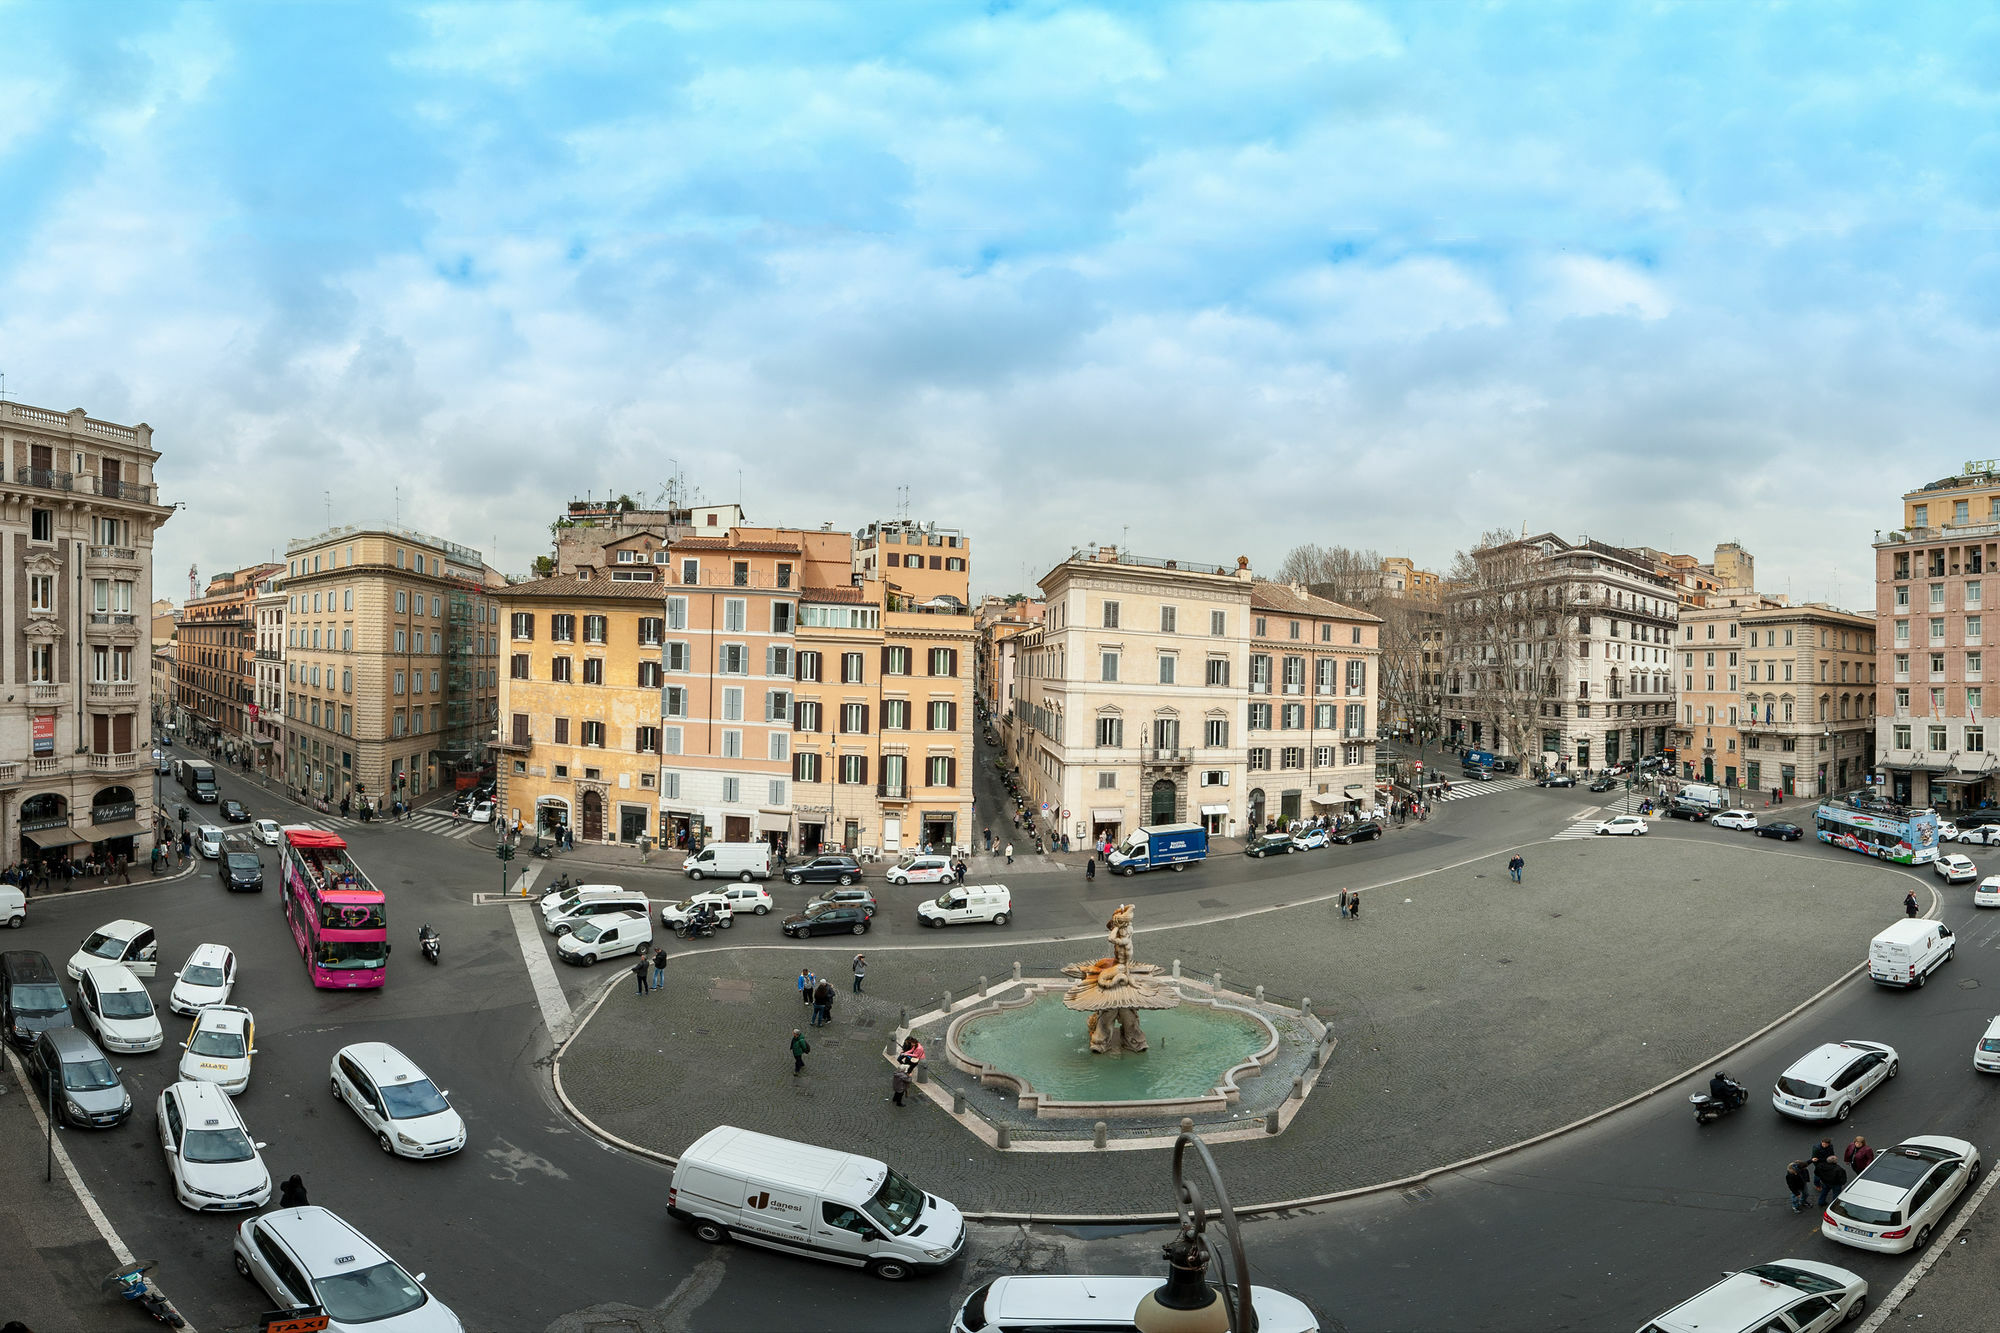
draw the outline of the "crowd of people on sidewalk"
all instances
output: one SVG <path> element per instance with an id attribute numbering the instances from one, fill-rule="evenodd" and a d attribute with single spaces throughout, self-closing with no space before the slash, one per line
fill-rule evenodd
<path id="1" fill-rule="evenodd" d="M 1864 1172 L 1877 1155 L 1864 1136 L 1857 1135 L 1843 1151 L 1836 1150 L 1830 1137 L 1823 1137 L 1811 1150 L 1807 1158 L 1788 1163 L 1785 1173 L 1785 1180 L 1794 1212 L 1803 1212 L 1807 1204 L 1807 1196 L 1813 1185 L 1818 1187 L 1816 1205 L 1822 1211 L 1848 1182 L 1850 1173 L 1857 1176 Z"/>
<path id="2" fill-rule="evenodd" d="M 59 888 L 67 890 L 80 880 L 96 880 L 103 884 L 115 882 L 130 884 L 130 857 L 108 853 L 94 853 L 80 860 L 62 855 L 15 863 L 0 870 L 0 883 L 20 888 L 25 893 L 48 893 Z"/>

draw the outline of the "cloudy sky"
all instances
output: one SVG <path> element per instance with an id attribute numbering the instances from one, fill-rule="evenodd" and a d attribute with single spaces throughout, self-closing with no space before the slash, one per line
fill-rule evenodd
<path id="1" fill-rule="evenodd" d="M 1705 553 L 1727 539 L 1752 548 L 1766 590 L 1867 604 L 1867 544 L 1903 489 L 1993 455 L 2000 296 L 2000 21 L 1971 5 L 1163 4 L 86 5 L 0 3 L 9 50 L 0 111 L 0 366 L 13 399 L 155 426 L 164 491 L 188 507 L 160 536 L 162 592 L 335 524 L 401 517 L 525 570 L 564 500 L 594 492 L 651 497 L 676 472 L 711 499 L 743 499 L 754 521 L 852 527 L 896 508 L 970 531 L 978 592 L 1022 587 L 1076 545 L 1119 540 L 1144 553 L 1272 566 L 1299 541 L 1371 546 L 1438 567 L 1482 528 L 1514 525 Z"/>

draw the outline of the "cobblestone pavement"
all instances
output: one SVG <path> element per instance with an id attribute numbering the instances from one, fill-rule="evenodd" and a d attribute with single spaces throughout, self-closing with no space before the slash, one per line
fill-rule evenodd
<path id="1" fill-rule="evenodd" d="M 1215 1151 L 1238 1201 L 1272 1202 L 1402 1178 L 1556 1128 L 1683 1072 L 1794 1007 L 1865 958 L 1867 938 L 1896 915 L 1907 881 L 1875 865 L 1684 841 L 1603 839 L 1530 846 L 1525 884 L 1508 882 L 1502 851 L 1487 866 L 1448 870 L 1368 894 L 1361 919 L 1345 923 L 1330 904 L 1288 909 L 1215 925 L 1140 931 L 1139 960 L 1223 973 L 1232 990 L 1263 984 L 1274 998 L 1310 997 L 1341 1043 L 1294 1126 L 1276 1139 L 1223 1144 Z M 990 1151 L 928 1103 L 892 1108 L 882 1053 L 902 1016 L 933 1008 L 947 988 L 963 998 L 982 971 L 998 981 L 1018 958 L 1031 975 L 1092 955 L 1091 943 L 1020 946 L 997 932 L 962 927 L 943 945 L 868 949 L 864 938 L 740 949 L 697 949 L 675 958 L 665 993 L 643 998 L 620 986 L 564 1055 L 561 1077 L 579 1109 L 610 1132 L 670 1155 L 719 1122 L 877 1154 L 969 1210 L 1101 1215 L 1129 1208 L 1123 1186 L 1135 1164 L 1123 1153 L 1049 1155 Z M 792 985 L 803 966 L 830 972 L 841 992 L 832 1026 L 812 1032 L 807 1073 L 794 1079 L 785 1046 L 807 1015 Z M 849 963 L 858 945 L 869 953 L 868 995 L 849 994 Z M 1689 984 L 1694 977 L 1726 978 L 1726 986 Z"/>

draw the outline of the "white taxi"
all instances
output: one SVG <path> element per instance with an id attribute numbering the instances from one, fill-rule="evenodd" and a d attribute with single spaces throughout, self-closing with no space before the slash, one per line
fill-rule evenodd
<path id="1" fill-rule="evenodd" d="M 174 1013 L 185 1016 L 193 1015 L 206 1005 L 226 1003 L 236 980 L 236 961 L 231 950 L 219 944 L 205 943 L 197 946 L 179 972 L 168 996 L 168 1007 Z"/>
<path id="2" fill-rule="evenodd" d="M 1774 1108 L 1784 1114 L 1807 1120 L 1845 1121 L 1854 1105 L 1881 1084 L 1897 1076 L 1901 1068 L 1895 1048 L 1877 1042 L 1850 1040 L 1822 1045 L 1795 1062 L 1777 1081 L 1772 1100 Z"/>
<path id="3" fill-rule="evenodd" d="M 933 883 L 946 884 L 954 883 L 955 875 L 950 858 L 945 856 L 912 854 L 905 856 L 885 873 L 886 880 L 892 884 Z"/>
<path id="4" fill-rule="evenodd" d="M 88 970 L 78 984 L 78 1006 L 84 1026 L 91 1031 L 104 1051 L 119 1053 L 145 1053 L 160 1049 L 165 1036 L 148 991 L 125 965 L 113 964 Z"/>
<path id="5" fill-rule="evenodd" d="M 252 834 L 261 843 L 271 846 L 278 846 L 282 841 L 282 829 L 278 822 L 271 819 L 265 818 L 252 821 Z"/>
<path id="6" fill-rule="evenodd" d="M 1735 830 L 1746 830 L 1755 829 L 1758 823 L 1757 816 L 1751 810 L 1726 810 L 1715 815 L 1708 821 L 1711 827 Z"/>
<path id="7" fill-rule="evenodd" d="M 1977 907 L 2000 907 L 2000 876 L 1990 876 L 1981 880 L 1975 888 L 1972 899 L 1973 905 Z"/>
<path id="8" fill-rule="evenodd" d="M 1949 883 L 1974 882 L 1979 878 L 1979 872 L 1974 862 L 1967 856 L 1960 854 L 1940 855 L 1934 863 L 1934 872 Z"/>
<path id="9" fill-rule="evenodd" d="M 201 825 L 195 831 L 194 842 L 199 854 L 204 858 L 213 860 L 220 856 L 226 832 L 222 828 L 211 825 Z"/>
<path id="10" fill-rule="evenodd" d="M 1648 824 L 1641 816 L 1631 815 L 1620 815 L 1596 824 L 1593 831 L 1598 835 L 1611 835 L 1644 836 L 1648 831 Z"/>
<path id="11" fill-rule="evenodd" d="M 179 1077 L 184 1081 L 214 1084 L 230 1095 L 239 1094 L 246 1089 L 254 1053 L 254 1021 L 249 1010 L 235 1005 L 211 1004 L 198 1011 L 188 1040 L 182 1043 L 184 1053 L 179 1066 Z"/>
<path id="12" fill-rule="evenodd" d="M 382 1151 L 409 1158 L 430 1158 L 459 1151 L 466 1142 L 465 1125 L 447 1097 L 407 1056 L 386 1043 L 366 1042 L 343 1047 L 332 1059 L 330 1077 L 333 1097 L 349 1106 L 375 1135 Z"/>
<path id="13" fill-rule="evenodd" d="M 1646 1333 L 1725 1333 L 1735 1330 L 1754 1330 L 1759 1333 L 1826 1333 L 1863 1313 L 1869 1284 L 1854 1272 L 1817 1261 L 1786 1258 L 1725 1275 L 1723 1280 L 1646 1324 Z"/>
<path id="14" fill-rule="evenodd" d="M 663 905 L 659 914 L 661 923 L 671 929 L 686 925 L 698 908 L 705 908 L 711 920 L 718 928 L 728 928 L 733 925 L 734 908 L 729 898 L 721 892 L 705 892 Z"/>
<path id="15" fill-rule="evenodd" d="M 258 1151 L 266 1145 L 252 1140 L 233 1102 L 222 1090 L 209 1083 L 176 1082 L 162 1093 L 155 1108 L 162 1149 L 178 1202 L 196 1211 L 247 1211 L 263 1207 L 271 1195 L 271 1179 Z"/>
<path id="16" fill-rule="evenodd" d="M 1883 1252 L 1900 1253 L 1924 1247 L 1951 1204 L 1977 1180 L 1982 1166 L 1976 1147 L 1966 1140 L 1947 1136 L 1919 1135 L 1877 1154 L 1867 1168 L 1848 1183 L 1822 1213 L 1822 1235 L 1846 1245 Z"/>
<path id="17" fill-rule="evenodd" d="M 110 922 L 93 932 L 68 961 L 66 970 L 71 980 L 80 980 L 88 969 L 112 963 L 123 963 L 135 976 L 148 977 L 155 975 L 157 964 L 157 942 L 153 927 L 127 918 Z"/>
<path id="18" fill-rule="evenodd" d="M 2000 1016 L 1996 1016 L 1985 1030 L 1975 1047 L 1973 1055 L 1973 1065 L 1976 1071 L 2000 1073 Z"/>

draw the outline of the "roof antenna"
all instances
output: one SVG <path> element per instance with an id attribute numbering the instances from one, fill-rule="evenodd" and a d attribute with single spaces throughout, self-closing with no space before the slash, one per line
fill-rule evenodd
<path id="1" fill-rule="evenodd" d="M 8 401 L 8 395 L 5 386 L 5 377 L 4 372 L 0 372 L 0 402 Z"/>
<path id="2" fill-rule="evenodd" d="M 327 518 L 326 520 L 328 529 L 331 530 L 331 525 L 330 490 L 323 492 Z"/>

